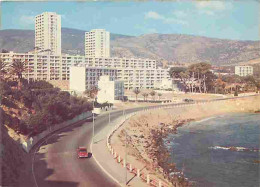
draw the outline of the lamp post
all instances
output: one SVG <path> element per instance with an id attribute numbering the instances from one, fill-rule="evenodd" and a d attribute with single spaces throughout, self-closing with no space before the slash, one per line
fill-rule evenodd
<path id="1" fill-rule="evenodd" d="M 94 130 L 95 122 L 94 109 L 95 98 L 94 97 L 93 104 L 92 116 L 93 118 L 93 130 L 92 139 L 92 143 L 94 143 Z"/>
<path id="2" fill-rule="evenodd" d="M 110 110 L 109 112 L 109 125 L 111 120 L 110 114 Z"/>
<path id="3" fill-rule="evenodd" d="M 125 140 L 126 138 L 125 143 L 125 159 L 126 167 L 125 180 L 126 186 L 127 184 L 127 133 L 125 128 Z"/>

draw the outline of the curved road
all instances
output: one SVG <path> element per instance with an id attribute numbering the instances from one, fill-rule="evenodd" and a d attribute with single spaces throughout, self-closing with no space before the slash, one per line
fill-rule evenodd
<path id="1" fill-rule="evenodd" d="M 76 153 L 76 148 L 79 146 L 86 146 L 89 151 L 92 138 L 92 118 L 90 120 L 73 125 L 60 130 L 46 138 L 41 142 L 38 143 L 31 151 L 34 155 L 32 163 L 32 168 L 35 184 L 36 187 L 46 187 L 55 186 L 66 187 L 83 186 L 100 187 L 119 186 L 105 174 L 96 163 L 93 158 L 83 159 L 78 159 Z M 104 128 L 108 123 L 108 114 L 104 114 L 96 117 L 95 122 L 95 134 Z M 111 112 L 111 121 L 123 114 L 121 110 L 115 112 Z M 126 114 L 144 109 L 142 108 L 137 108 L 135 109 L 130 109 L 126 110 Z M 160 106 L 145 107 L 150 108 L 160 107 Z M 217 100 L 227 100 L 225 99 L 214 99 Z M 179 104 L 170 104 L 174 106 Z"/>
<path id="2" fill-rule="evenodd" d="M 116 183 L 105 174 L 96 163 L 93 158 L 82 159 L 78 159 L 76 153 L 76 148 L 79 146 L 86 146 L 89 151 L 92 138 L 92 119 L 70 126 L 56 132 L 37 144 L 31 151 L 34 155 L 32 163 L 32 168 L 36 187 L 45 187 L 54 186 L 67 187 L 82 186 L 101 187 L 118 186 L 118 184 Z M 95 134 L 104 128 L 108 123 L 108 114 L 104 114 L 96 117 L 95 122 Z M 123 114 L 121 110 L 115 112 L 111 112 L 111 121 Z M 126 113 L 142 110 L 142 107 L 137 109 L 130 109 L 126 110 Z"/>

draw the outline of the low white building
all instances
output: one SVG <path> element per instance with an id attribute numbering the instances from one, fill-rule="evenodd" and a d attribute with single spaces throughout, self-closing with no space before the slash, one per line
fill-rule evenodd
<path id="1" fill-rule="evenodd" d="M 117 100 L 122 99 L 124 95 L 124 82 L 119 80 L 113 80 L 108 76 L 100 76 L 100 80 L 98 82 L 98 87 L 97 102 L 100 103 L 114 103 L 116 99 Z"/>
<path id="2" fill-rule="evenodd" d="M 69 83 L 70 87 L 70 90 L 73 90 L 77 92 L 84 92 L 86 89 L 86 68 L 84 67 L 71 67 L 70 70 L 70 79 Z"/>
<path id="3" fill-rule="evenodd" d="M 244 76 L 253 75 L 253 67 L 251 66 L 235 66 L 235 74 L 240 76 Z"/>
<path id="4" fill-rule="evenodd" d="M 86 67 L 82 66 L 82 67 L 77 66 L 73 66 L 71 67 L 70 68 L 70 90 L 73 90 L 77 92 L 81 92 L 81 93 L 88 89 L 90 89 L 94 87 L 98 87 L 98 81 L 100 76 L 105 75 L 109 76 L 111 80 L 116 80 L 117 78 L 117 70 L 113 68 L 91 67 Z"/>
<path id="5" fill-rule="evenodd" d="M 154 87 L 155 88 L 163 90 L 170 89 L 174 88 L 173 87 L 173 84 L 172 79 L 168 79 L 164 78 L 160 81 L 155 82 Z"/>

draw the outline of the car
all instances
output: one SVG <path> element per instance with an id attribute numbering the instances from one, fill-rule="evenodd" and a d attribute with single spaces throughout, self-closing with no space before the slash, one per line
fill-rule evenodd
<path id="1" fill-rule="evenodd" d="M 88 158 L 88 155 L 87 148 L 83 147 L 79 147 L 77 150 L 77 154 L 78 158 Z"/>
<path id="2" fill-rule="evenodd" d="M 184 102 L 194 102 L 194 100 L 192 99 L 184 99 Z"/>

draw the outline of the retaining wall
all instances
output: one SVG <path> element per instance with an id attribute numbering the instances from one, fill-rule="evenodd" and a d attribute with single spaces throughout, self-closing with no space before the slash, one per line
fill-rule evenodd
<path id="1" fill-rule="evenodd" d="M 149 174 L 142 173 L 139 168 L 135 166 L 130 163 L 128 163 L 124 160 L 122 156 L 117 153 L 110 143 L 111 138 L 116 130 L 123 125 L 125 121 L 131 118 L 132 116 L 137 114 L 137 112 L 133 112 L 135 113 L 128 114 L 125 118 L 126 119 L 119 120 L 115 126 L 107 135 L 107 140 L 106 144 L 109 151 L 113 156 L 116 162 L 122 165 L 122 167 L 127 167 L 127 169 L 131 172 L 135 174 L 142 180 L 146 183 L 151 186 L 157 187 L 165 187 L 170 186 L 164 183 L 160 180 L 156 180 L 155 178 L 151 178 Z M 225 99 L 219 99 L 202 101 L 194 103 L 185 103 L 173 105 L 169 105 L 156 107 L 144 109 L 143 111 L 138 111 L 138 114 L 142 113 L 146 113 L 148 111 L 162 109 L 171 109 L 181 107 L 187 107 L 197 105 L 206 105 L 211 103 L 220 102 L 224 100 L 228 100 L 230 101 L 234 100 L 239 99 L 247 98 L 248 96 L 244 97 L 241 97 Z M 236 105 L 238 106 L 242 103 L 237 100 Z M 255 95 L 257 96 L 252 96 L 255 97 L 259 97 L 259 95 Z M 160 168 L 161 172 L 163 172 L 162 168 Z M 244 107 L 242 107 L 242 110 L 244 110 Z M 259 106 L 260 108 L 260 104 L 259 102 Z"/>
<path id="2" fill-rule="evenodd" d="M 53 132 L 68 126 L 80 121 L 81 121 L 91 116 L 92 116 L 92 112 L 86 112 L 77 116 L 70 120 L 62 122 L 63 123 L 52 125 L 54 126 L 50 126 L 50 128 L 44 131 L 37 135 L 30 138 L 26 141 L 21 142 L 22 148 L 28 153 L 35 144 L 36 144 L 42 139 Z"/>

